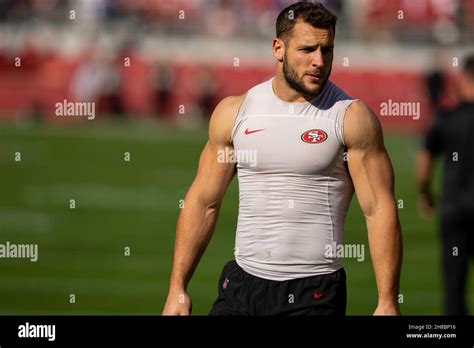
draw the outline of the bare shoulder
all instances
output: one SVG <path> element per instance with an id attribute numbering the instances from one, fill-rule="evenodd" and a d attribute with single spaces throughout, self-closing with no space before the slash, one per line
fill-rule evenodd
<path id="1" fill-rule="evenodd" d="M 211 117 L 209 127 L 209 137 L 212 142 L 223 145 L 229 145 L 231 141 L 231 134 L 234 120 L 239 108 L 246 95 L 246 94 L 238 96 L 230 96 L 223 99 L 220 102 L 216 107 Z"/>
<path id="2" fill-rule="evenodd" d="M 344 121 L 344 138 L 348 147 L 365 147 L 373 145 L 377 146 L 383 144 L 382 128 L 378 119 L 374 112 L 362 101 L 358 101 L 351 104 L 347 109 Z"/>

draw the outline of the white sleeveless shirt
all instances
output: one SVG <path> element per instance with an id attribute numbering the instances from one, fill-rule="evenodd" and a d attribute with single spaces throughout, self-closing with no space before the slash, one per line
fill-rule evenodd
<path id="1" fill-rule="evenodd" d="M 244 271 L 260 278 L 281 281 L 331 273 L 342 267 L 341 260 L 335 256 L 334 246 L 342 243 L 344 222 L 354 189 L 347 167 L 343 134 L 343 123 L 346 110 L 354 100 L 328 80 L 319 96 L 310 102 L 286 102 L 278 98 L 274 93 L 271 79 L 250 89 L 242 103 L 236 116 L 232 132 L 232 140 L 237 161 L 237 171 L 239 187 L 239 211 L 234 254 L 237 263 Z"/>

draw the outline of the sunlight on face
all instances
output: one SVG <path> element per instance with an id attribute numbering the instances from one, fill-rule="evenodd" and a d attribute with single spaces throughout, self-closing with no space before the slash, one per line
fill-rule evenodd
<path id="1" fill-rule="evenodd" d="M 334 43 L 334 33 L 333 29 L 315 28 L 308 23 L 298 22 L 294 27 L 292 35 L 286 42 L 283 66 L 283 70 L 286 81 L 290 87 L 303 95 L 310 96 L 317 96 L 328 79 L 330 75 L 332 67 Z"/>

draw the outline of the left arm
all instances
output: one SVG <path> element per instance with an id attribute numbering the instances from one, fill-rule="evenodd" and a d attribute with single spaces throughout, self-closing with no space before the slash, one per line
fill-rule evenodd
<path id="1" fill-rule="evenodd" d="M 394 195 L 394 176 L 392 166 L 384 145 L 382 131 L 379 121 L 372 111 L 364 104 L 360 102 L 355 102 L 347 109 L 344 125 L 344 136 L 348 152 L 348 165 L 359 203 L 366 220 L 370 250 L 378 291 L 378 303 L 374 315 L 399 315 L 398 295 L 402 260 L 402 241 L 401 230 Z"/>

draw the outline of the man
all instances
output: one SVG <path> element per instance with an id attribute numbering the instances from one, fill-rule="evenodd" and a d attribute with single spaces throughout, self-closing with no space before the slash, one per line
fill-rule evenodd
<path id="1" fill-rule="evenodd" d="M 444 279 L 444 312 L 448 315 L 467 315 L 465 294 L 466 282 L 469 259 L 474 255 L 474 223 L 472 217 L 474 213 L 474 97 L 474 55 L 467 58 L 462 72 L 459 79 L 459 88 L 461 103 L 455 110 L 441 114 L 426 136 L 423 148 L 417 156 L 417 176 L 420 194 L 419 198 L 420 208 L 425 215 L 431 215 L 434 205 L 430 187 L 430 180 L 433 174 L 432 170 L 434 158 L 443 155 L 443 179 L 440 215 L 442 248 L 442 259 Z"/>
<path id="2" fill-rule="evenodd" d="M 190 315 L 192 302 L 186 291 L 187 285 L 211 237 L 226 188 L 237 170 L 239 183 L 240 201 L 234 260 L 225 266 L 218 284 L 219 295 L 211 310 L 210 315 L 344 315 L 346 308 L 346 291 L 345 274 L 340 259 L 327 250 L 328 246 L 342 243 L 343 225 L 354 187 L 367 222 L 370 246 L 378 290 L 378 303 L 374 314 L 399 315 L 398 296 L 402 249 L 401 235 L 393 191 L 393 171 L 383 143 L 381 127 L 376 117 L 365 104 L 351 99 L 329 80 L 332 67 L 336 17 L 319 3 L 300 2 L 290 6 L 281 12 L 277 20 L 277 38 L 273 40 L 273 53 L 277 61 L 277 70 L 274 78 L 251 89 L 243 96 L 225 98 L 217 107 L 210 120 L 209 139 L 201 156 L 197 175 L 185 198 L 185 204 L 178 221 L 172 272 L 168 297 L 163 311 L 163 315 Z M 218 155 L 232 150 L 237 154 L 237 166 L 231 161 L 220 161 Z"/>

